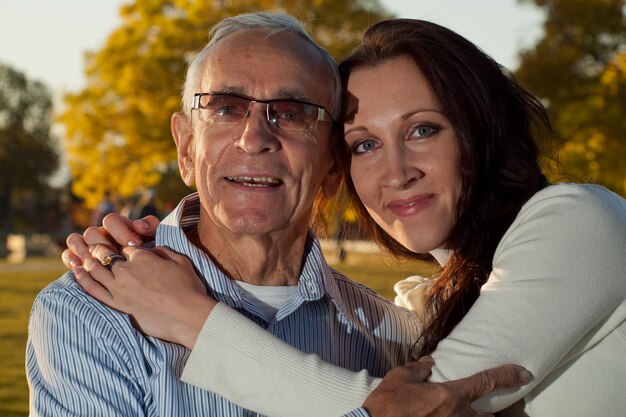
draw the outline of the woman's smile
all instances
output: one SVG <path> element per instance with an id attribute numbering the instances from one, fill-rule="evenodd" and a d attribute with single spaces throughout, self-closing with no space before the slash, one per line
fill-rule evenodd
<path id="1" fill-rule="evenodd" d="M 437 194 L 429 193 L 431 194 L 423 194 L 404 199 L 399 199 L 391 201 L 385 204 L 386 208 L 399 217 L 406 217 L 415 215 L 421 212 L 431 206 Z"/>

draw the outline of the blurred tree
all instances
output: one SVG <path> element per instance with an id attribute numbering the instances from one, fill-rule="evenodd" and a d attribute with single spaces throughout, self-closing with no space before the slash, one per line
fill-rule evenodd
<path id="1" fill-rule="evenodd" d="M 547 107 L 557 133 L 559 157 L 566 171 L 578 179 L 602 184 L 621 194 L 626 195 L 626 90 L 626 0 L 520 0 L 526 2 L 531 2 L 545 10 L 544 36 L 533 49 L 521 53 L 521 63 L 516 75 L 521 84 L 543 100 Z"/>
<path id="2" fill-rule="evenodd" d="M 50 132 L 52 102 L 50 93 L 42 83 L 28 80 L 24 74 L 6 65 L 0 64 L 0 244 L 4 243 L 6 235 L 13 227 L 12 205 L 18 198 L 37 195 L 47 188 L 47 179 L 57 169 L 58 157 Z"/>
<path id="3" fill-rule="evenodd" d="M 169 123 L 171 114 L 180 109 L 180 90 L 183 84 L 186 61 L 207 43 L 207 29 L 224 18 L 244 12 L 266 10 L 281 10 L 300 18 L 308 27 L 313 36 L 337 58 L 352 49 L 365 27 L 385 16 L 377 0 L 236 0 L 206 1 L 184 0 L 136 0 L 120 9 L 122 25 L 111 33 L 103 50 L 86 55 L 87 86 L 82 92 L 65 96 L 66 109 L 59 117 L 65 128 L 65 144 L 73 179 L 74 193 L 85 198 L 88 205 L 94 206 L 106 190 L 123 197 L 131 195 L 141 188 L 155 187 L 168 172 L 177 171 L 175 147 L 171 138 Z M 167 181 L 167 195 L 176 195 L 172 181 Z M 178 179 L 179 188 L 184 186 Z"/>

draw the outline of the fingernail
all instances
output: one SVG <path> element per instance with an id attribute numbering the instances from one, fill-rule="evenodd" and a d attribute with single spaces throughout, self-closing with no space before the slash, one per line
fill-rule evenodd
<path id="1" fill-rule="evenodd" d="M 85 269 L 81 266 L 79 265 L 75 267 L 73 267 L 73 270 L 76 278 L 78 279 L 78 275 L 77 274 L 82 272 Z"/>
<path id="2" fill-rule="evenodd" d="M 149 229 L 150 225 L 144 220 L 137 220 L 136 222 L 141 228 L 145 229 Z"/>
<path id="3" fill-rule="evenodd" d="M 89 244 L 88 249 L 89 253 L 92 254 L 93 254 L 94 247 L 90 245 Z"/>
<path id="4" fill-rule="evenodd" d="M 530 381 L 532 377 L 532 375 L 528 370 L 524 369 L 519 372 L 519 376 L 522 383 L 524 384 Z"/>
<path id="5" fill-rule="evenodd" d="M 141 240 L 135 238 L 131 240 L 127 243 L 127 246 L 131 246 L 133 247 L 140 246 L 142 244 Z"/>
<path id="6" fill-rule="evenodd" d="M 74 260 L 70 260 L 69 263 L 72 269 L 73 269 L 78 266 L 81 264 L 79 263 L 78 262 Z"/>

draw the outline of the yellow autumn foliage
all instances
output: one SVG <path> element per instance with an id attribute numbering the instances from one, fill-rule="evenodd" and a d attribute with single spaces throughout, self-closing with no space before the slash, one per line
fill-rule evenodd
<path id="1" fill-rule="evenodd" d="M 102 49 L 85 55 L 87 84 L 82 91 L 65 96 L 65 109 L 57 118 L 64 128 L 63 140 L 73 181 L 73 191 L 85 199 L 88 206 L 94 207 L 106 191 L 117 197 L 131 196 L 138 190 L 158 186 L 162 178 L 175 168 L 176 150 L 170 134 L 170 116 L 180 108 L 180 90 L 183 83 L 187 60 L 207 43 L 207 30 L 221 19 L 244 12 L 265 10 L 284 11 L 300 18 L 311 32 L 336 58 L 340 58 L 355 45 L 363 31 L 374 21 L 387 17 L 376 0 L 233 0 L 211 1 L 181 0 L 136 0 L 120 8 L 121 25 L 111 33 Z"/>
<path id="2" fill-rule="evenodd" d="M 516 72 L 516 77 L 529 91 L 538 96 L 546 103 L 557 136 L 555 140 L 558 160 L 562 163 L 562 169 L 576 180 L 599 183 L 626 197 L 626 91 L 626 0 L 587 1 L 579 0 L 520 0 L 540 6 L 546 13 L 543 38 L 532 48 L 522 53 L 520 66 Z"/>

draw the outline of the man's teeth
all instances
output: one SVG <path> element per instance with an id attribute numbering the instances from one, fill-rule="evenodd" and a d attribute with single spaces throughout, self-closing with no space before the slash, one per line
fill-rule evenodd
<path id="1" fill-rule="evenodd" d="M 281 183 L 281 180 L 275 178 L 269 177 L 261 177 L 239 176 L 234 177 L 225 177 L 230 181 L 239 183 L 245 186 L 254 187 L 262 187 L 272 185 L 276 185 Z"/>

